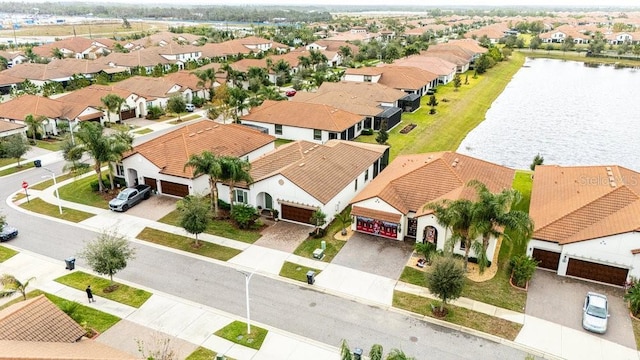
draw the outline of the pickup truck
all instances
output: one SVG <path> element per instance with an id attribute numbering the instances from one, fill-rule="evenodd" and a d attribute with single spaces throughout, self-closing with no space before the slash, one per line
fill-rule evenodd
<path id="1" fill-rule="evenodd" d="M 120 211 L 124 212 L 138 203 L 149 198 L 151 194 L 151 187 L 148 185 L 137 185 L 136 187 L 128 188 L 121 191 L 116 198 L 112 199 L 109 203 L 109 208 L 114 211 Z"/>

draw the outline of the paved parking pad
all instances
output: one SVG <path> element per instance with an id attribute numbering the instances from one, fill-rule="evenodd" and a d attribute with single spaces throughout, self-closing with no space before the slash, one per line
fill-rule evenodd
<path id="1" fill-rule="evenodd" d="M 594 337 L 607 340 L 636 350 L 631 320 L 628 314 L 628 310 L 623 300 L 623 289 L 561 276 L 551 272 L 538 269 L 529 285 L 525 314 L 558 324 L 587 334 L 591 334 L 582 328 L 582 309 L 586 292 L 593 291 L 607 295 L 609 302 L 609 309 L 610 315 L 607 333 L 601 335 L 593 333 Z"/>
<path id="2" fill-rule="evenodd" d="M 332 263 L 346 267 L 393 279 L 398 279 L 402 272 L 413 250 L 413 244 L 398 241 L 355 232 L 333 260 Z"/>

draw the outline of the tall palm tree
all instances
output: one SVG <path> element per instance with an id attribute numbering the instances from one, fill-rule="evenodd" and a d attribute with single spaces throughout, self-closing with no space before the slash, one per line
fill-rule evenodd
<path id="1" fill-rule="evenodd" d="M 108 158 L 109 168 L 108 176 L 109 174 L 110 186 L 111 190 L 113 190 L 115 186 L 113 174 L 113 169 L 115 169 L 116 164 L 121 161 L 124 153 L 132 149 L 133 137 L 128 131 L 119 131 L 119 132 L 107 138 L 109 147 L 109 154 Z"/>
<path id="2" fill-rule="evenodd" d="M 98 178 L 99 190 L 104 191 L 104 186 L 102 182 L 102 168 L 103 164 L 110 161 L 110 146 L 108 138 L 103 136 L 103 129 L 102 125 L 96 122 L 82 122 L 76 136 L 79 141 L 79 145 L 85 153 L 87 153 L 95 161 L 93 166 Z"/>
<path id="3" fill-rule="evenodd" d="M 222 179 L 222 159 L 209 151 L 204 151 L 200 154 L 192 154 L 189 158 L 188 162 L 185 164 L 184 169 L 191 167 L 194 172 L 194 178 L 203 175 L 207 175 L 210 189 L 210 195 L 211 207 L 214 212 L 214 216 L 217 217 L 219 209 L 218 206 L 218 197 L 217 183 Z"/>
<path id="4" fill-rule="evenodd" d="M 216 81 L 216 71 L 212 68 L 207 68 L 209 69 L 201 70 L 193 72 L 199 79 L 197 86 L 202 86 L 206 89 L 208 89 L 209 97 L 207 100 L 211 100 L 212 96 L 212 90 Z"/>
<path id="5" fill-rule="evenodd" d="M 443 200 L 439 202 L 426 204 L 425 209 L 432 210 L 439 224 L 451 230 L 452 234 L 448 245 L 453 247 L 458 240 L 465 246 L 464 263 L 464 269 L 467 270 L 469 252 L 477 235 L 473 231 L 473 223 L 474 203 L 466 199 L 459 199 L 457 200 Z"/>
<path id="6" fill-rule="evenodd" d="M 32 133 L 33 139 L 34 143 L 35 142 L 37 138 L 37 134 L 42 134 L 42 125 L 43 121 L 47 119 L 47 117 L 42 115 L 35 117 L 31 114 L 30 114 L 25 117 L 24 122 L 27 126 L 28 132 Z"/>
<path id="7" fill-rule="evenodd" d="M 229 199 L 233 209 L 234 198 L 233 196 L 236 183 L 240 182 L 251 183 L 253 180 L 250 174 L 251 164 L 246 160 L 235 157 L 226 156 L 222 158 L 222 180 L 227 181 L 229 185 L 230 196 Z"/>
<path id="8" fill-rule="evenodd" d="M 482 245 L 481 252 L 477 253 L 479 269 L 480 273 L 484 272 L 488 261 L 486 254 L 489 244 L 490 238 L 504 236 L 504 238 L 508 238 L 504 231 L 509 230 L 516 232 L 522 240 L 528 240 L 532 234 L 534 226 L 533 222 L 527 213 L 523 211 L 515 210 L 511 208 L 521 201 L 521 195 L 517 190 L 511 189 L 505 189 L 496 194 L 490 192 L 486 185 L 481 182 L 476 180 L 471 180 L 468 185 L 476 188 L 479 200 L 475 203 L 473 215 L 473 232 L 482 235 Z"/>
<path id="9" fill-rule="evenodd" d="M 111 123 L 110 116 L 111 113 L 118 113 L 118 122 L 120 119 L 120 113 L 122 105 L 125 103 L 125 99 L 115 94 L 108 94 L 100 99 L 103 104 L 104 104 L 107 109 L 107 114 L 108 122 Z"/>
<path id="10" fill-rule="evenodd" d="M 35 279 L 35 277 L 30 278 L 24 282 L 19 281 L 15 276 L 8 274 L 4 274 L 0 279 L 0 283 L 3 287 L 3 290 L 0 291 L 0 298 L 5 297 L 11 296 L 16 293 L 20 293 L 25 301 L 27 299 L 26 294 L 26 289 L 31 281 Z"/>
<path id="11" fill-rule="evenodd" d="M 247 91 L 239 87 L 232 87 L 228 89 L 229 95 L 228 103 L 230 107 L 234 109 L 233 118 L 234 116 L 234 122 L 238 123 L 239 115 L 243 114 L 244 110 L 247 109 L 248 105 L 246 101 L 249 96 Z"/>

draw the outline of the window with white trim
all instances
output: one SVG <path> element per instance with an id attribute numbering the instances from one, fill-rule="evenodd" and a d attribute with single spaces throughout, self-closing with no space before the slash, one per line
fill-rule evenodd
<path id="1" fill-rule="evenodd" d="M 243 190 L 239 189 L 234 189 L 234 203 L 248 204 L 247 203 L 247 192 Z"/>
<path id="2" fill-rule="evenodd" d="M 314 136 L 313 134 L 314 140 L 321 140 L 322 138 L 322 131 L 317 129 L 314 129 Z"/>
<path id="3" fill-rule="evenodd" d="M 122 163 L 117 163 L 116 166 L 116 176 L 120 177 L 124 177 L 124 168 Z"/>

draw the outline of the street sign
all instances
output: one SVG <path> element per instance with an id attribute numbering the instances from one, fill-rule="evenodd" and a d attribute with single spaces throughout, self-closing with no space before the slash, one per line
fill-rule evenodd
<path id="1" fill-rule="evenodd" d="M 27 189 L 29 185 L 27 185 L 29 184 L 25 181 L 22 182 L 22 187 L 23 189 Z"/>

